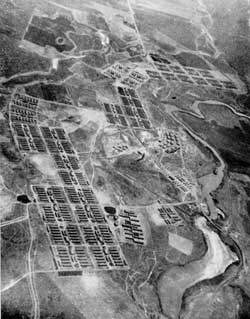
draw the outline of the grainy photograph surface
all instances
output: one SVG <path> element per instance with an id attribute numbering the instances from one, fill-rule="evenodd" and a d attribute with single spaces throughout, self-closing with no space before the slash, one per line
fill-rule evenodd
<path id="1" fill-rule="evenodd" d="M 1 319 L 250 319 L 250 1 L 244 0 L 0 0 L 0 210 L 1 232 Z"/>

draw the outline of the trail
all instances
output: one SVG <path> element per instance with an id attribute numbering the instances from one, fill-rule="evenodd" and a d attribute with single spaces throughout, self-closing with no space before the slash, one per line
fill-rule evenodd
<path id="1" fill-rule="evenodd" d="M 214 58 L 218 58 L 222 53 L 223 52 L 219 51 L 215 44 L 215 41 L 211 35 L 206 27 L 201 23 L 197 26 L 200 26 L 202 31 L 203 32 L 201 33 L 206 35 L 206 42 L 207 40 L 213 49 L 214 51 Z M 197 0 L 199 6 L 206 12 L 206 16 L 209 20 L 211 27 L 213 24 L 213 19 L 211 15 L 208 11 L 206 6 L 203 2 L 202 0 Z"/>
<path id="2" fill-rule="evenodd" d="M 199 109 L 199 104 L 203 104 L 218 105 L 224 106 L 228 108 L 236 115 L 240 117 L 246 118 L 246 119 L 250 120 L 250 116 L 247 115 L 243 113 L 237 111 L 231 106 L 225 103 L 213 100 L 196 100 L 191 107 L 193 111 L 195 111 L 196 114 L 191 113 L 193 114 L 192 115 L 197 117 L 200 118 L 204 119 L 204 117 L 201 113 Z"/>
<path id="3" fill-rule="evenodd" d="M 32 75 L 37 75 L 46 76 L 50 75 L 53 69 L 53 64 L 51 61 L 48 71 L 38 71 L 40 70 L 33 71 L 29 71 L 21 73 L 18 73 L 11 76 L 7 78 L 4 77 L 0 79 L 1 80 L 0 83 L 4 83 L 10 81 L 19 77 L 28 77 Z M 31 17 L 32 19 L 32 14 Z M 29 22 L 28 25 L 29 27 Z"/>
<path id="4" fill-rule="evenodd" d="M 34 236 L 30 220 L 30 218 L 27 220 L 29 221 L 29 225 L 31 238 L 30 245 L 28 253 L 28 260 L 29 278 L 31 293 L 32 300 L 34 316 L 32 317 L 35 319 L 39 319 L 40 317 L 40 316 L 39 297 L 38 297 L 36 289 L 34 274 L 33 269 L 32 254 L 33 246 Z"/>
<path id="5" fill-rule="evenodd" d="M 16 219 L 1 223 L 0 228 L 1 226 L 1 228 L 15 223 L 19 223 L 27 220 L 28 218 L 28 216 L 21 216 L 23 217 L 16 218 Z"/>
<path id="6" fill-rule="evenodd" d="M 0 290 L 1 293 L 3 293 L 10 289 L 20 282 L 22 280 L 27 277 L 31 275 L 38 274 L 55 273 L 57 273 L 57 270 L 37 270 L 39 271 L 34 271 L 25 273 L 24 275 L 20 276 L 14 280 L 11 280 L 9 284 Z"/>
<path id="7" fill-rule="evenodd" d="M 144 54 L 148 53 L 147 52 L 146 48 L 145 47 L 140 33 L 135 19 L 135 14 L 131 5 L 130 0 L 127 0 L 128 7 L 131 15 L 131 17 L 133 21 L 136 31 L 138 38 L 140 41 L 144 51 Z"/>
<path id="8" fill-rule="evenodd" d="M 13 280 L 11 281 L 9 285 L 8 285 L 2 289 L 1 290 L 1 294 L 6 291 L 10 289 L 20 282 L 22 280 L 28 276 L 30 274 L 28 273 L 25 274 L 21 276 L 17 278 L 19 279 Z"/>

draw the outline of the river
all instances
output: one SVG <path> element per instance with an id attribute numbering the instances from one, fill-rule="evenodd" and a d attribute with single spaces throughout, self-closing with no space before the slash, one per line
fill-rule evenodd
<path id="1" fill-rule="evenodd" d="M 177 318 L 180 312 L 182 303 L 182 298 L 185 291 L 189 288 L 204 280 L 208 280 L 224 273 L 228 266 L 242 258 L 239 253 L 238 257 L 221 239 L 218 233 L 210 228 L 207 223 L 208 219 L 215 228 L 216 226 L 212 221 L 217 218 L 219 211 L 215 205 L 211 195 L 221 184 L 224 176 L 225 164 L 223 160 L 216 150 L 205 141 L 192 131 L 178 119 L 178 115 L 179 109 L 173 105 L 167 104 L 165 111 L 173 117 L 193 138 L 201 143 L 204 147 L 208 148 L 219 161 L 219 165 L 215 173 L 206 175 L 199 179 L 201 187 L 202 198 L 207 204 L 210 212 L 209 216 L 199 217 L 195 220 L 195 226 L 203 232 L 207 246 L 207 250 L 202 259 L 192 262 L 182 267 L 177 266 L 172 268 L 163 274 L 158 283 L 158 290 L 164 314 L 169 314 L 172 318 Z M 237 112 L 231 107 L 223 103 L 219 103 L 216 101 L 196 101 L 193 105 L 193 110 L 197 113 L 185 112 L 204 119 L 199 109 L 199 103 L 205 103 L 227 106 L 232 111 L 239 116 L 248 117 L 243 114 Z"/>
<path id="2" fill-rule="evenodd" d="M 196 100 L 191 107 L 192 112 L 186 111 L 180 111 L 180 109 L 175 106 L 170 104 L 166 104 L 165 112 L 169 114 L 189 133 L 191 137 L 198 141 L 205 147 L 209 149 L 213 154 L 215 158 L 219 161 L 219 165 L 216 170 L 217 171 L 202 177 L 198 180 L 201 187 L 201 200 L 207 203 L 209 210 L 209 217 L 212 221 L 218 219 L 218 215 L 223 215 L 223 213 L 215 206 L 214 201 L 211 195 L 221 184 L 224 176 L 225 164 L 223 160 L 219 154 L 216 149 L 215 149 L 186 126 L 183 122 L 178 119 L 178 113 L 183 112 L 191 115 L 198 118 L 203 119 L 205 118 L 200 111 L 199 104 L 203 103 L 213 105 L 220 105 L 229 108 L 231 112 L 235 114 L 240 117 L 246 118 L 250 120 L 250 117 L 234 110 L 234 108 L 224 103 L 212 100 L 208 100 L 204 101 Z"/>
<path id="3" fill-rule="evenodd" d="M 237 255 L 231 251 L 229 247 L 223 243 L 217 233 L 208 227 L 206 218 L 200 216 L 195 220 L 196 227 L 203 232 L 207 246 L 207 252 L 200 260 L 194 261 L 184 266 L 177 266 L 172 268 L 161 277 L 158 282 L 158 290 L 162 306 L 164 313 L 170 315 L 171 318 L 176 319 L 181 309 L 183 295 L 186 290 L 201 281 L 213 278 L 224 273 L 228 266 L 237 261 L 238 259 Z"/>

